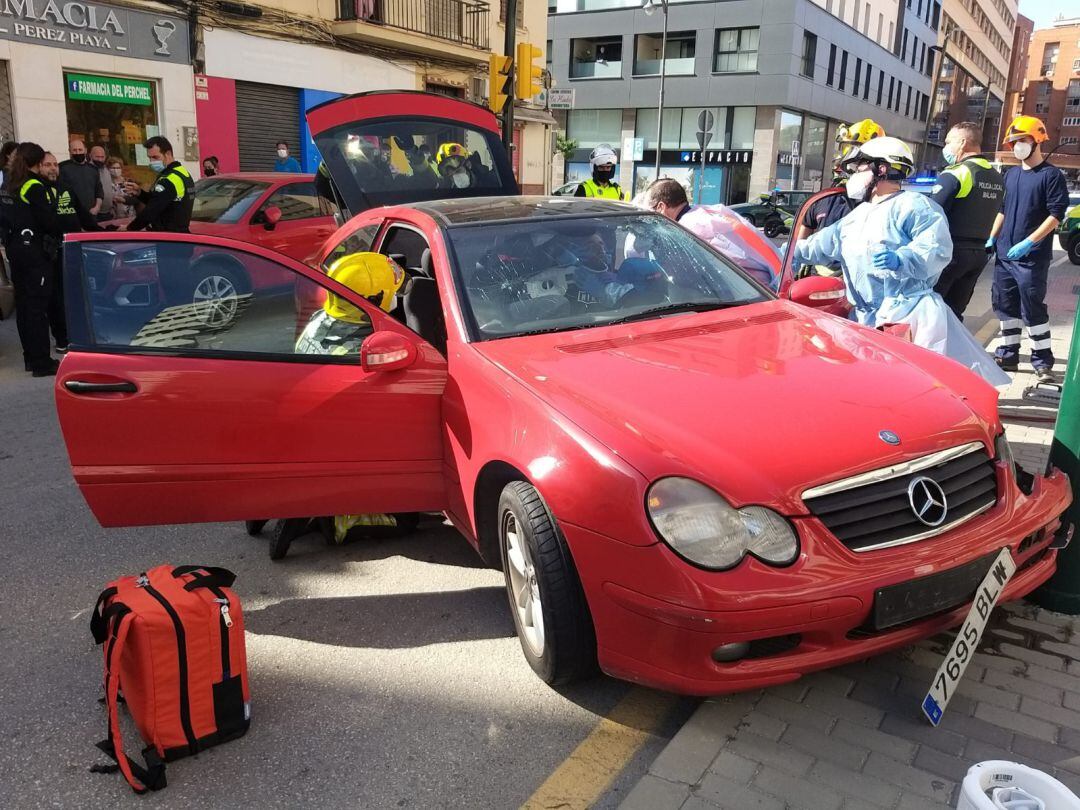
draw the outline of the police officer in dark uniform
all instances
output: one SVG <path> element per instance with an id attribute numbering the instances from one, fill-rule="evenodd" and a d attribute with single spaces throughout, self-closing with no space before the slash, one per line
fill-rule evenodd
<path id="1" fill-rule="evenodd" d="M 15 290 L 17 327 L 23 350 L 25 368 L 36 377 L 54 376 L 59 363 L 51 357 L 49 337 L 50 321 L 50 303 L 55 277 L 55 261 L 59 250 L 61 234 L 56 214 L 57 198 L 40 173 L 46 152 L 36 143 L 23 143 L 17 148 L 11 168 L 6 177 L 6 186 L 10 201 L 10 215 L 6 221 L 5 244 L 12 269 L 12 280 Z M 66 348 L 66 335 L 60 334 L 63 339 Z"/>
<path id="2" fill-rule="evenodd" d="M 131 231 L 146 230 L 157 232 L 188 233 L 194 202 L 194 182 L 190 173 L 180 162 L 175 160 L 171 143 L 164 136 L 155 136 L 144 142 L 151 169 L 158 173 L 150 190 L 145 192 L 136 183 L 128 182 L 127 189 L 129 199 L 136 199 L 144 205 L 125 230 Z M 169 305 L 191 304 L 192 280 L 188 277 L 193 246 L 187 243 L 161 243 L 156 246 L 159 279 Z"/>
<path id="3" fill-rule="evenodd" d="M 946 137 L 942 155 L 948 167 L 939 176 L 930 196 L 946 211 L 953 244 L 953 256 L 934 287 L 961 321 L 980 275 L 989 261 L 985 244 L 1002 203 L 1004 188 L 1003 176 L 980 154 L 981 126 L 970 122 L 961 122 L 952 127 Z"/>

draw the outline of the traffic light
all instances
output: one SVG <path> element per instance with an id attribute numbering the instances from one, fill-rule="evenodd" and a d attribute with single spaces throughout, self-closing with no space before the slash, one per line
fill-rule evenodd
<path id="1" fill-rule="evenodd" d="M 489 72 L 488 105 L 491 110 L 498 115 L 502 113 L 507 101 L 508 95 L 506 91 L 509 89 L 508 84 L 513 63 L 511 57 L 493 53 L 489 58 Z"/>
<path id="2" fill-rule="evenodd" d="M 522 42 L 517 45 L 517 53 L 516 98 L 523 100 L 529 99 L 543 91 L 543 68 L 532 65 L 533 61 L 543 56 L 543 51 L 530 43 Z"/>

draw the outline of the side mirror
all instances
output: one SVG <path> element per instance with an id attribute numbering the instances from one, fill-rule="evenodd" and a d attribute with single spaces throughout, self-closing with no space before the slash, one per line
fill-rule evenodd
<path id="1" fill-rule="evenodd" d="M 810 276 L 805 278 L 794 281 L 787 291 L 787 297 L 794 302 L 805 306 L 828 309 L 844 302 L 846 295 L 844 280 L 838 277 Z"/>
<path id="2" fill-rule="evenodd" d="M 388 331 L 380 331 L 374 333 L 365 339 L 360 348 L 362 369 L 366 371 L 395 371 L 409 367 L 415 362 L 418 354 L 415 344 L 396 332 Z"/>
<path id="3" fill-rule="evenodd" d="M 264 210 L 263 214 L 264 226 L 265 230 L 273 230 L 282 217 L 282 213 L 280 208 L 276 206 L 270 206 Z"/>

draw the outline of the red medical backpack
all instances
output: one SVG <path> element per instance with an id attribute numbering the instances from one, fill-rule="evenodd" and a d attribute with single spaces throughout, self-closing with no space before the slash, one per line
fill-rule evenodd
<path id="1" fill-rule="evenodd" d="M 104 643 L 104 698 L 108 711 L 108 739 L 96 744 L 118 764 L 91 769 L 100 772 L 120 771 L 137 794 L 166 787 L 165 763 L 243 735 L 250 723 L 250 701 L 242 613 L 239 600 L 231 588 L 236 576 L 223 568 L 161 565 L 138 576 L 125 576 L 110 583 L 99 597 L 91 619 L 91 631 L 97 644 Z M 125 701 L 131 716 L 147 747 L 143 751 L 146 766 L 140 766 L 123 752 L 117 704 Z"/>

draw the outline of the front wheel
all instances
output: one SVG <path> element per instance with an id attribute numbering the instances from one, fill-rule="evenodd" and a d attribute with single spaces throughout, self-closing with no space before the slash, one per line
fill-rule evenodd
<path id="1" fill-rule="evenodd" d="M 774 218 L 766 221 L 764 228 L 764 232 L 767 237 L 773 238 L 781 234 L 784 230 L 783 222 L 779 218 Z"/>
<path id="2" fill-rule="evenodd" d="M 1070 261 L 1075 265 L 1080 265 L 1080 234 L 1078 234 L 1070 241 L 1067 253 Z"/>
<path id="3" fill-rule="evenodd" d="M 567 545 L 536 489 L 523 480 L 507 484 L 501 495 L 498 507 L 498 531 L 508 596 L 516 628 L 525 658 L 534 671 L 548 684 L 555 685 L 568 683 L 592 675 L 596 669 L 596 640 L 591 618 L 582 588 Z"/>

